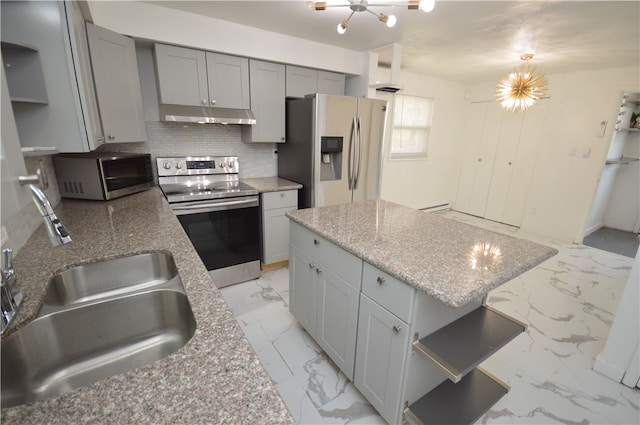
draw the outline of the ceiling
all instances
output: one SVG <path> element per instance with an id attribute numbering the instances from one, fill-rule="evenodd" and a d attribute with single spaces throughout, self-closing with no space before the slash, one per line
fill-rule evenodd
<path id="1" fill-rule="evenodd" d="M 400 0 L 369 0 L 370 10 L 377 13 L 393 14 L 399 19 L 395 28 L 387 28 L 370 13 L 355 13 L 351 20 L 346 34 L 340 36 L 336 31 L 337 24 L 351 13 L 348 7 L 332 7 L 324 11 L 309 11 L 306 0 L 274 1 L 155 1 L 151 3 L 314 41 L 358 51 L 367 51 L 398 42 L 402 47 L 401 69 L 413 72 L 466 83 L 495 81 L 520 62 L 519 55 L 532 51 L 535 55 L 531 63 L 547 74 L 613 67 L 636 66 L 640 64 L 640 1 L 471 1 L 437 0 L 433 12 L 410 11 L 400 5 L 407 2 Z M 347 0 L 335 0 L 327 3 L 348 4 Z M 374 6 L 377 4 L 401 4 L 396 7 Z M 380 58 L 390 61 L 390 53 Z"/>

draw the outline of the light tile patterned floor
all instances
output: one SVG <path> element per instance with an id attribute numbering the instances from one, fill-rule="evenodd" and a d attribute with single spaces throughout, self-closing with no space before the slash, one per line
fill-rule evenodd
<path id="1" fill-rule="evenodd" d="M 559 255 L 491 292 L 488 303 L 529 325 L 527 331 L 483 363 L 483 367 L 511 386 L 511 391 L 476 423 L 486 424 L 640 424 L 640 390 L 628 388 L 592 371 L 593 362 L 603 347 L 632 264 L 630 258 L 584 246 L 558 243 L 533 235 L 525 235 L 516 228 L 453 212 L 443 212 L 445 216 L 499 232 L 526 238 L 558 248 Z M 289 291 L 287 268 L 266 272 L 260 279 L 224 288 L 221 291 L 298 424 L 384 424 L 382 419 L 288 312 Z"/>

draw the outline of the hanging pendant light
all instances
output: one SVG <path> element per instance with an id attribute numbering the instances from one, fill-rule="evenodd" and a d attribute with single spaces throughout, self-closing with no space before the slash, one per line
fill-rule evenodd
<path id="1" fill-rule="evenodd" d="M 515 69 L 500 80 L 496 89 L 496 99 L 505 110 L 512 112 L 519 110 L 524 111 L 538 102 L 545 94 L 548 82 L 545 74 L 536 74 L 536 67 L 527 63 Z M 520 57 L 521 60 L 528 61 L 533 58 L 534 54 L 525 54 Z"/>

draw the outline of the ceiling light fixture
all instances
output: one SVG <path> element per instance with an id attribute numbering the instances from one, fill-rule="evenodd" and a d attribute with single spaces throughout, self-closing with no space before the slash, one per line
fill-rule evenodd
<path id="1" fill-rule="evenodd" d="M 398 3 L 384 4 L 370 4 L 365 0 L 348 0 L 348 4 L 329 4 L 326 2 L 317 2 L 309 1 L 308 6 L 310 10 L 322 11 L 330 7 L 349 7 L 351 10 L 351 14 L 337 25 L 337 32 L 342 35 L 346 32 L 350 20 L 356 12 L 368 12 L 376 16 L 380 22 L 384 23 L 388 27 L 394 27 L 398 19 L 393 15 L 387 15 L 383 13 L 375 13 L 368 8 L 373 7 L 392 7 L 401 6 L 406 7 L 410 10 L 421 10 L 425 12 L 431 12 L 435 5 L 435 0 L 411 0 L 403 4 Z"/>
<path id="2" fill-rule="evenodd" d="M 515 69 L 500 80 L 496 89 L 496 100 L 500 103 L 502 107 L 508 111 L 513 112 L 519 109 L 523 111 L 536 104 L 545 94 L 548 82 L 546 77 L 542 74 L 536 75 L 536 67 L 527 63 Z M 530 53 L 521 55 L 520 60 L 528 61 L 535 56 Z"/>

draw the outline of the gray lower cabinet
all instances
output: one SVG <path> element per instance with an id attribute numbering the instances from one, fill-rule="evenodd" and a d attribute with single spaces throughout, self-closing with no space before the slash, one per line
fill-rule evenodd
<path id="1" fill-rule="evenodd" d="M 258 142 L 265 143 L 285 143 L 285 65 L 255 60 L 249 60 L 249 68 L 251 109 L 256 119 L 256 124 L 242 126 L 242 141 L 252 143 Z"/>
<path id="2" fill-rule="evenodd" d="M 293 315 L 348 378 L 353 381 L 354 371 L 356 337 L 358 325 L 358 310 L 361 279 L 362 261 L 326 240 L 311 233 L 295 223 L 291 223 L 290 233 L 291 237 L 289 270 L 290 278 L 290 310 Z"/>
<path id="3" fill-rule="evenodd" d="M 133 39 L 87 22 L 87 31 L 98 105 L 106 143 L 142 142 L 147 140 L 135 45 Z"/>
<path id="4" fill-rule="evenodd" d="M 406 362 L 407 351 L 410 344 L 409 326 L 397 317 L 362 293 L 360 300 L 356 361 L 354 384 L 358 389 L 376 409 L 387 422 L 394 423 L 401 417 L 403 376 Z"/>
<path id="5" fill-rule="evenodd" d="M 266 192 L 261 195 L 262 221 L 262 260 L 263 264 L 271 264 L 289 260 L 289 220 L 286 216 L 286 213 L 297 209 L 297 205 L 298 197 L 297 190 L 287 190 L 289 191 Z"/>
<path id="6" fill-rule="evenodd" d="M 249 60 L 245 58 L 194 49 L 162 44 L 155 44 L 154 49 L 158 89 L 159 104 L 172 104 L 192 106 L 210 106 L 239 109 L 249 109 L 250 105 L 249 76 Z"/>

